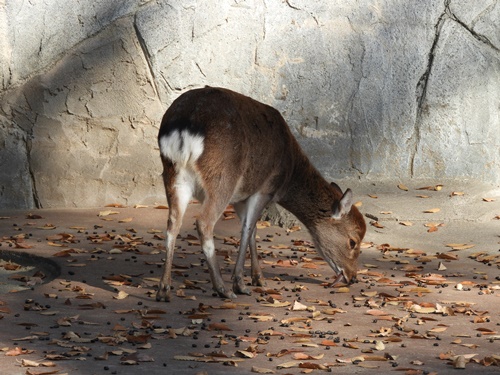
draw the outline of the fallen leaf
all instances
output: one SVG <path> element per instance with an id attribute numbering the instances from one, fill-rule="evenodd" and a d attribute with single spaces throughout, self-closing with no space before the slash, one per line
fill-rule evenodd
<path id="1" fill-rule="evenodd" d="M 446 270 L 448 268 L 441 262 L 440 261 L 437 269 L 440 271 Z"/>
<path id="2" fill-rule="evenodd" d="M 401 190 L 406 191 L 410 190 L 408 188 L 408 187 L 401 183 L 400 184 L 399 183 L 397 187 Z"/>
<path id="3" fill-rule="evenodd" d="M 457 355 L 453 360 L 453 367 L 456 369 L 465 369 L 467 361 L 463 355 Z"/>
<path id="4" fill-rule="evenodd" d="M 414 360 L 410 362 L 412 364 L 418 366 L 423 366 L 424 364 L 424 362 L 418 360 Z"/>
<path id="5" fill-rule="evenodd" d="M 296 352 L 298 353 L 294 353 L 292 357 L 296 360 L 319 360 L 323 358 L 324 356 L 324 354 L 315 355 L 311 355 L 301 352 Z"/>
<path id="6" fill-rule="evenodd" d="M 429 330 L 428 331 L 428 332 L 435 333 L 441 333 L 447 330 L 448 327 L 436 327 L 434 328 L 433 328 Z"/>
<path id="7" fill-rule="evenodd" d="M 416 189 L 419 190 L 423 190 L 436 191 L 440 191 L 444 185 L 440 184 L 433 186 L 426 186 L 418 188 Z"/>
<path id="8" fill-rule="evenodd" d="M 328 340 L 327 339 L 323 340 L 320 344 L 322 346 L 337 346 L 337 342 L 336 344 L 333 340 Z"/>
<path id="9" fill-rule="evenodd" d="M 267 228 L 271 226 L 271 223 L 268 221 L 258 221 L 256 225 L 257 229 L 262 229 Z"/>
<path id="10" fill-rule="evenodd" d="M 5 356 L 16 356 L 28 354 L 32 353 L 34 351 L 30 350 L 24 349 L 19 346 L 5 352 Z"/>
<path id="11" fill-rule="evenodd" d="M 493 335 L 497 334 L 497 331 L 496 331 L 486 328 L 481 327 L 476 329 L 478 331 L 482 333 L 480 334 L 487 335 Z"/>
<path id="12" fill-rule="evenodd" d="M 214 331 L 232 331 L 232 329 L 228 326 L 226 324 L 220 323 L 211 323 L 210 325 L 209 323 L 208 329 Z"/>
<path id="13" fill-rule="evenodd" d="M 118 211 L 106 210 L 104 211 L 100 211 L 98 215 L 99 217 L 103 217 L 111 215 L 119 214 L 119 212 Z"/>
<path id="14" fill-rule="evenodd" d="M 281 364 L 277 366 L 277 369 L 285 369 L 294 367 L 298 367 L 300 363 L 303 363 L 300 361 L 290 361 Z"/>
<path id="15" fill-rule="evenodd" d="M 117 300 L 124 299 L 129 296 L 129 294 L 123 291 L 119 291 L 117 295 L 112 297 L 115 299 L 119 299 Z"/>
<path id="16" fill-rule="evenodd" d="M 426 213 L 436 213 L 440 211 L 440 208 L 433 208 L 431 209 L 429 209 L 422 212 Z"/>
<path id="17" fill-rule="evenodd" d="M 122 204 L 118 203 L 112 203 L 105 205 L 105 207 L 118 208 L 126 208 L 126 206 Z"/>
<path id="18" fill-rule="evenodd" d="M 407 221 L 404 221 L 400 222 L 400 225 L 407 226 L 411 226 L 414 224 L 411 222 Z"/>
<path id="19" fill-rule="evenodd" d="M 275 300 L 271 303 L 263 303 L 260 305 L 267 307 L 272 307 L 276 308 L 289 306 L 291 303 L 287 301 L 282 302 Z"/>
<path id="20" fill-rule="evenodd" d="M 308 309 L 309 308 L 305 305 L 297 301 L 294 301 L 293 305 L 290 308 L 291 311 L 304 311 Z"/>
<path id="21" fill-rule="evenodd" d="M 49 223 L 45 224 L 45 225 L 41 227 L 36 227 L 39 229 L 46 230 L 50 230 L 57 229 L 55 228 L 57 227 L 52 224 Z"/>
<path id="22" fill-rule="evenodd" d="M 382 341 L 376 340 L 375 342 L 375 346 L 373 348 L 378 351 L 386 350 L 385 349 L 385 345 Z"/>
<path id="23" fill-rule="evenodd" d="M 43 217 L 37 214 L 34 214 L 30 213 L 26 215 L 26 219 L 35 220 L 40 219 L 44 218 Z"/>
<path id="24" fill-rule="evenodd" d="M 452 250 L 464 250 L 469 249 L 475 247 L 475 245 L 473 244 L 465 244 L 449 243 L 451 244 L 447 244 L 444 246 L 452 248 Z"/>
<path id="25" fill-rule="evenodd" d="M 251 372 L 262 374 L 274 374 L 275 372 L 274 370 L 265 368 L 262 368 L 254 366 L 251 368 Z"/>

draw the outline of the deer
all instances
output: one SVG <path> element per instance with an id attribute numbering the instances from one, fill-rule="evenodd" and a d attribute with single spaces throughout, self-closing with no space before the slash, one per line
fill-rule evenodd
<path id="1" fill-rule="evenodd" d="M 311 163 L 278 110 L 242 94 L 227 89 L 208 86 L 187 91 L 174 100 L 163 116 L 158 135 L 158 142 L 163 168 L 163 180 L 169 209 L 165 241 L 166 253 L 163 271 L 156 295 L 156 300 L 170 302 L 172 286 L 171 272 L 176 240 L 189 202 L 194 198 L 201 203 L 196 226 L 214 290 L 220 297 L 232 299 L 238 294 L 252 294 L 244 280 L 244 265 L 248 248 L 251 261 L 251 285 L 265 286 L 266 282 L 259 264 L 256 243 L 256 225 L 267 205 L 273 201 L 293 214 L 309 231 L 317 252 L 328 264 L 336 274 L 334 283 L 351 283 L 356 281 L 357 265 L 361 242 L 367 229 L 364 218 L 353 202 L 353 194 L 350 188 L 343 192 L 337 184 L 327 182 Z M 232 277 L 232 288 L 226 287 L 217 261 L 214 242 L 214 226 L 230 203 L 241 221 L 241 235 L 238 253 Z"/>

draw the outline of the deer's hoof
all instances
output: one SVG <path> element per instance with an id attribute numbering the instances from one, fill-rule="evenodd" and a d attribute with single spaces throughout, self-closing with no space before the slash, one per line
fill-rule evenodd
<path id="1" fill-rule="evenodd" d="M 255 286 L 266 287 L 267 285 L 267 284 L 264 277 L 261 275 L 254 275 L 256 276 L 252 276 L 252 285 Z"/>
<path id="2" fill-rule="evenodd" d="M 243 278 L 239 277 L 235 277 L 233 283 L 233 291 L 236 293 L 240 294 L 251 295 L 251 290 L 247 287 L 246 286 L 243 280 Z"/>
<path id="3" fill-rule="evenodd" d="M 223 298 L 233 299 L 237 298 L 236 294 L 231 290 L 226 290 L 226 289 L 224 286 L 219 288 L 215 288 L 215 290 L 220 297 Z"/>
<path id="4" fill-rule="evenodd" d="M 159 301 L 165 300 L 165 302 L 170 302 L 171 298 L 171 286 L 167 285 L 160 284 L 160 285 L 156 294 L 156 301 L 161 302 Z"/>

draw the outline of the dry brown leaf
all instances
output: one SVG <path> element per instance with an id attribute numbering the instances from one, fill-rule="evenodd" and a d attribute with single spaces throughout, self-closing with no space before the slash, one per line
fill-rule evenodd
<path id="1" fill-rule="evenodd" d="M 290 304 L 290 302 L 286 301 L 282 302 L 275 300 L 273 302 L 269 303 L 263 303 L 260 305 L 267 307 L 274 307 L 276 308 L 289 306 Z"/>
<path id="2" fill-rule="evenodd" d="M 400 222 L 400 225 L 407 226 L 411 226 L 414 224 L 411 222 L 407 221 L 404 221 Z"/>
<path id="3" fill-rule="evenodd" d="M 325 339 L 319 344 L 322 346 L 337 346 L 337 342 L 336 344 L 333 340 L 329 340 Z"/>
<path id="4" fill-rule="evenodd" d="M 440 211 L 440 208 L 433 208 L 431 209 L 429 209 L 422 212 L 426 213 L 436 213 Z"/>
<path id="5" fill-rule="evenodd" d="M 458 256 L 459 255 L 448 252 L 449 253 L 441 253 L 437 255 L 438 260 L 439 259 L 452 260 L 458 260 Z"/>
<path id="6" fill-rule="evenodd" d="M 265 368 L 262 368 L 254 366 L 251 368 L 251 372 L 262 374 L 274 374 L 275 372 L 274 370 Z"/>
<path id="7" fill-rule="evenodd" d="M 5 356 L 16 356 L 28 354 L 32 353 L 34 351 L 30 350 L 24 349 L 18 346 L 5 352 Z"/>
<path id="8" fill-rule="evenodd" d="M 401 190 L 406 191 L 408 191 L 409 190 L 407 186 L 401 183 L 396 186 Z"/>
<path id="9" fill-rule="evenodd" d="M 209 323 L 208 329 L 214 331 L 232 331 L 232 329 L 227 325 L 223 323 L 211 323 L 210 325 Z"/>
<path id="10" fill-rule="evenodd" d="M 297 367 L 303 362 L 299 361 L 290 361 L 281 364 L 277 366 L 277 369 L 285 369 L 290 368 Z"/>
<path id="11" fill-rule="evenodd" d="M 419 190 L 438 191 L 442 190 L 442 187 L 445 185 L 439 184 L 438 185 L 432 186 L 426 186 L 418 188 L 416 189 Z"/>
<path id="12" fill-rule="evenodd" d="M 385 349 L 385 345 L 382 341 L 378 340 L 375 341 L 375 346 L 372 348 L 378 351 L 386 350 Z"/>
<path id="13" fill-rule="evenodd" d="M 463 355 L 457 355 L 453 360 L 453 365 L 455 369 L 465 369 L 467 361 Z"/>
<path id="14" fill-rule="evenodd" d="M 51 375 L 60 373 L 60 371 L 58 370 L 37 370 L 27 369 L 26 371 L 26 375 Z"/>
<path id="15" fill-rule="evenodd" d="M 106 210 L 104 211 L 100 211 L 98 215 L 100 217 L 104 217 L 106 216 L 119 214 L 119 212 L 118 211 Z"/>
<path id="16" fill-rule="evenodd" d="M 245 350 L 238 350 L 237 352 L 236 350 L 236 355 L 242 358 L 246 358 L 250 359 L 255 358 L 255 356 L 258 354 Z"/>
<path id="17" fill-rule="evenodd" d="M 303 363 L 300 363 L 298 367 L 300 368 L 307 369 L 315 369 L 324 370 L 328 370 L 328 367 L 324 365 L 315 363 L 307 362 Z"/>
<path id="18" fill-rule="evenodd" d="M 296 360 L 318 360 L 323 358 L 324 356 L 324 354 L 320 354 L 315 356 L 314 355 L 310 355 L 302 352 L 296 352 L 298 353 L 294 353 L 292 357 Z"/>
<path id="19" fill-rule="evenodd" d="M 492 330 L 487 328 L 486 328 L 483 327 L 475 329 L 480 332 L 482 333 L 480 334 L 487 335 L 493 335 L 497 334 L 497 331 Z"/>
<path id="20" fill-rule="evenodd" d="M 447 244 L 446 247 L 449 247 L 453 249 L 451 250 L 466 250 L 475 247 L 475 245 L 473 244 Z"/>
<path id="21" fill-rule="evenodd" d="M 267 228 L 271 226 L 271 223 L 268 221 L 258 221 L 256 225 L 257 229 L 262 229 Z"/>
<path id="22" fill-rule="evenodd" d="M 105 207 L 116 208 L 126 208 L 126 206 L 122 204 L 118 203 L 112 203 L 105 205 Z"/>
<path id="23" fill-rule="evenodd" d="M 441 333 L 447 330 L 448 327 L 444 327 L 442 326 L 440 327 L 436 327 L 429 330 L 428 331 L 428 332 L 435 333 Z"/>
<path id="24" fill-rule="evenodd" d="M 51 230 L 56 229 L 56 226 L 52 225 L 54 224 L 46 223 L 45 225 L 41 227 L 37 227 L 38 229 L 47 230 Z"/>
<path id="25" fill-rule="evenodd" d="M 441 262 L 440 261 L 437 269 L 440 271 L 446 270 L 448 268 Z"/>

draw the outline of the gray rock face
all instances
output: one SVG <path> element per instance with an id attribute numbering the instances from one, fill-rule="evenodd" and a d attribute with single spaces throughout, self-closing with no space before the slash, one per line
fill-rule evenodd
<path id="1" fill-rule="evenodd" d="M 172 101 L 186 89 L 207 85 L 228 87 L 279 108 L 312 161 L 328 179 L 359 178 L 363 180 L 448 179 L 473 179 L 492 184 L 500 184 L 500 3 L 496 0 L 428 0 L 408 3 L 392 0 L 383 0 L 373 4 L 326 0 L 246 0 L 211 2 L 190 0 L 158 1 L 137 0 L 88 2 L 80 0 L 29 2 L 0 0 L 0 208 L 17 207 L 95 206 L 113 202 L 129 204 L 164 201 L 156 134 L 163 112 Z"/>

